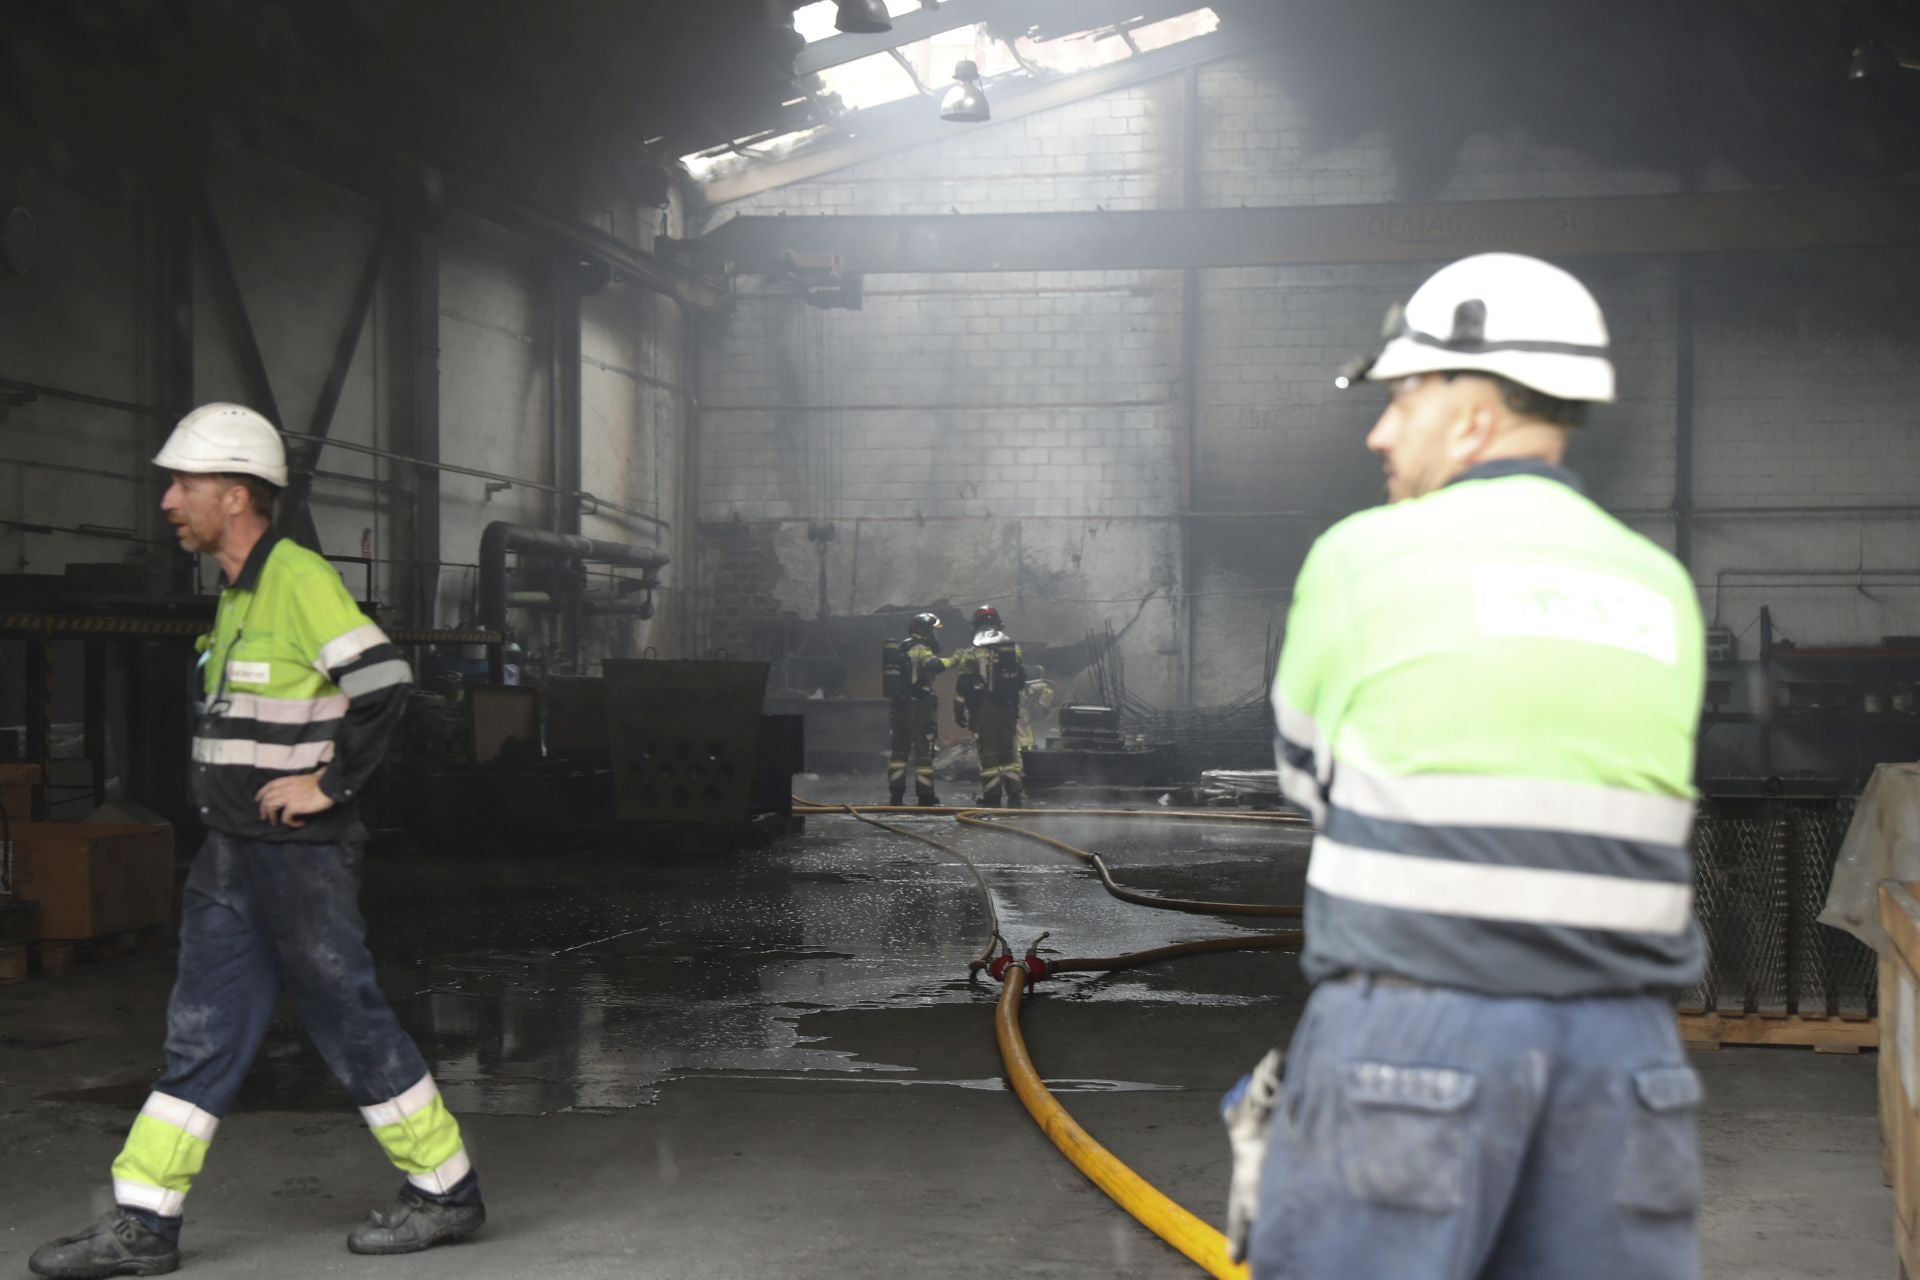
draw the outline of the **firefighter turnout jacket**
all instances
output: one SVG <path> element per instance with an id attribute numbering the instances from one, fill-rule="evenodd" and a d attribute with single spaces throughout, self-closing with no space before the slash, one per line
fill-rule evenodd
<path id="1" fill-rule="evenodd" d="M 193 793 L 203 821 L 212 829 L 248 839 L 327 843 L 363 839 L 356 799 L 381 758 L 386 740 L 403 714 L 411 681 L 409 666 L 379 627 L 366 617 L 325 558 L 269 530 L 251 552 L 237 579 L 221 592 L 213 631 L 200 638 L 201 694 L 193 743 Z M 337 803 L 332 809 L 307 817 L 301 826 L 270 825 L 260 819 L 255 794 L 275 778 L 324 770 L 320 788 Z"/>
<path id="2" fill-rule="evenodd" d="M 1494 995 L 1557 997 L 1676 990 L 1699 978 L 1704 947 L 1693 917 L 1689 849 L 1695 740 L 1704 682 L 1704 628 L 1689 577 L 1672 556 L 1618 523 L 1583 495 L 1573 473 L 1540 461 L 1481 463 L 1438 492 L 1349 517 L 1314 545 L 1298 578 L 1274 695 L 1282 789 L 1317 821 L 1307 881 L 1305 971 L 1314 982 L 1349 971 L 1389 974 Z"/>

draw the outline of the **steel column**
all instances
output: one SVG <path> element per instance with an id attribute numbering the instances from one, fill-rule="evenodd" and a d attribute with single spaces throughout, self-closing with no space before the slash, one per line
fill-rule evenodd
<path id="1" fill-rule="evenodd" d="M 163 358 L 159 391 L 163 403 L 190 407 L 195 401 L 194 287 L 195 275 L 195 207 L 190 185 L 175 179 L 161 182 L 157 198 L 161 209 L 162 259 L 161 263 L 159 337 Z M 192 592 L 195 556 L 176 545 L 168 553 L 169 587 L 177 596 Z M 170 478 L 156 467 L 150 501 L 156 513 Z M 147 435 L 136 426 L 136 439 Z"/>
<path id="2" fill-rule="evenodd" d="M 1690 570 L 1693 564 L 1695 432 L 1695 274 L 1693 260 L 1684 256 L 1676 261 L 1675 335 L 1675 420 L 1673 514 L 1676 559 Z"/>
<path id="3" fill-rule="evenodd" d="M 440 456 L 439 337 L 440 265 L 438 235 L 429 230 L 412 234 L 407 295 L 402 305 L 407 356 L 405 364 L 411 392 L 407 415 L 411 453 L 424 463 L 412 468 L 411 543 L 413 550 L 412 587 L 412 623 L 419 627 L 432 627 L 436 621 L 442 546 L 441 491 L 440 472 L 435 468 Z"/>
<path id="4" fill-rule="evenodd" d="M 552 373 L 550 407 L 552 427 L 552 482 L 556 489 L 552 528 L 561 534 L 579 534 L 583 507 L 576 496 L 582 485 L 582 384 L 581 351 L 582 296 L 570 264 L 556 259 L 549 276 L 552 314 Z"/>
<path id="5" fill-rule="evenodd" d="M 212 206 L 203 178 L 197 176 L 192 180 L 190 196 L 193 201 L 207 254 L 208 275 L 218 306 L 225 316 L 252 406 L 267 416 L 275 426 L 284 430 L 288 427 L 276 400 L 258 341 L 219 222 Z"/>
<path id="6" fill-rule="evenodd" d="M 328 435 L 351 364 L 372 307 L 395 232 L 395 217 L 390 208 L 376 231 L 337 340 L 333 357 L 305 432 L 311 441 L 300 453 L 289 484 L 279 506 L 277 523 L 304 546 L 320 551 L 318 535 L 308 507 L 313 471 Z"/>
<path id="7" fill-rule="evenodd" d="M 549 294 L 551 322 L 550 441 L 552 452 L 551 477 L 557 491 L 553 504 L 552 528 L 557 534 L 578 536 L 581 529 L 581 504 L 568 494 L 578 490 L 582 466 L 581 296 L 575 272 L 567 260 L 555 258 L 549 272 Z M 576 582 L 566 594 L 565 605 L 559 612 L 560 646 L 579 669 L 584 628 L 580 606 L 581 586 Z"/>
<path id="8" fill-rule="evenodd" d="M 1198 360 L 1200 291 L 1199 270 L 1191 266 L 1182 269 L 1181 361 L 1180 498 L 1177 531 L 1180 543 L 1179 619 L 1181 659 L 1179 707 L 1188 708 L 1195 704 L 1194 673 L 1197 627 L 1194 593 L 1196 589 L 1196 557 L 1193 545 L 1193 526 L 1186 513 L 1194 509 L 1194 479 L 1199 431 Z M 1190 212 L 1201 206 L 1199 162 L 1201 144 L 1199 78 L 1198 69 L 1190 66 L 1183 74 L 1182 152 L 1181 157 L 1182 207 Z"/>
<path id="9" fill-rule="evenodd" d="M 83 722 L 84 746 L 90 765 L 90 777 L 94 807 L 102 805 L 107 800 L 108 746 L 106 727 L 106 656 L 105 642 L 98 640 L 83 641 Z"/>
<path id="10" fill-rule="evenodd" d="M 51 732 L 53 720 L 53 679 L 51 630 L 39 629 L 28 632 L 25 637 L 24 692 L 24 720 L 25 738 L 23 759 L 41 767 L 46 790 L 51 790 Z"/>

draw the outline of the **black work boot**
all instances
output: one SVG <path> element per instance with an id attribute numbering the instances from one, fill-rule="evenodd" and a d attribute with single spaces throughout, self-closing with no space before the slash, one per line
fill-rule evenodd
<path id="1" fill-rule="evenodd" d="M 472 1204 L 447 1204 L 427 1199 L 407 1184 L 401 1190 L 391 1206 L 371 1211 L 367 1221 L 355 1227 L 349 1234 L 348 1247 L 353 1253 L 382 1255 L 418 1252 L 436 1245 L 464 1240 L 478 1230 L 485 1220 L 484 1206 L 476 1198 Z"/>
<path id="2" fill-rule="evenodd" d="M 178 1269 L 180 1257 L 177 1243 L 154 1231 L 124 1209 L 116 1206 L 82 1233 L 57 1239 L 40 1247 L 29 1257 L 29 1269 L 36 1275 L 45 1277 L 100 1278 L 124 1275 L 147 1276 L 170 1273 Z"/>

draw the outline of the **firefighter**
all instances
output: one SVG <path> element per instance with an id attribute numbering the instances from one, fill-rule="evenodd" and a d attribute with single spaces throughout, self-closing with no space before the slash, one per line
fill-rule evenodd
<path id="1" fill-rule="evenodd" d="M 890 701 L 891 740 L 888 773 L 890 804 L 903 804 L 908 768 L 912 766 L 917 802 L 925 807 L 939 804 L 934 784 L 934 760 L 937 725 L 937 697 L 931 685 L 934 679 L 953 665 L 953 660 L 940 657 L 937 633 L 943 624 L 936 614 L 922 611 L 913 617 L 908 636 L 900 642 L 888 642 L 883 659 L 884 692 Z"/>
<path id="2" fill-rule="evenodd" d="M 1027 677 L 1022 694 L 1018 732 L 1018 745 L 1022 751 L 1034 749 L 1051 729 L 1058 695 L 1054 686 L 1046 677 L 1045 668 L 1037 663 L 1026 668 Z"/>
<path id="3" fill-rule="evenodd" d="M 1023 807 L 1024 775 L 1017 735 L 1026 678 L 1018 645 L 1005 632 L 998 610 L 984 605 L 973 614 L 975 633 L 972 646 L 954 659 L 963 671 L 956 698 L 964 707 L 975 740 L 984 806 L 995 807 Z"/>

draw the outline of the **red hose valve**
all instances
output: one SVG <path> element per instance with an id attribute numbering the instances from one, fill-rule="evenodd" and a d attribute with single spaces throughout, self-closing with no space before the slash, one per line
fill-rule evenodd
<path id="1" fill-rule="evenodd" d="M 1050 935 L 1050 931 L 1041 933 L 1030 945 L 1023 961 L 1023 966 L 1027 970 L 1030 982 L 1037 982 L 1048 976 L 1051 967 L 1038 954 L 1038 946 Z"/>

